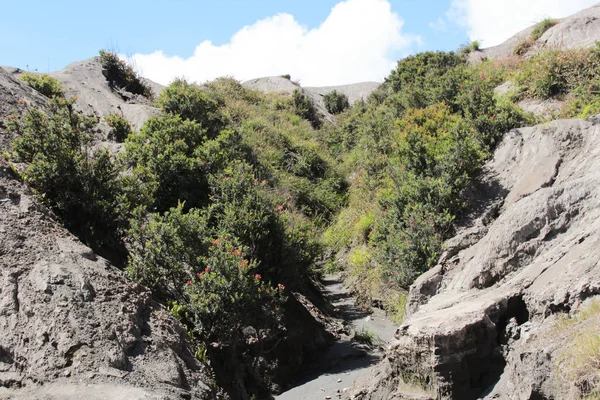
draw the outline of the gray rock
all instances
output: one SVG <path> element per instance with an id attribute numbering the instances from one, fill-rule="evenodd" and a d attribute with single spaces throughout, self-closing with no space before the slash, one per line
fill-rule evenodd
<path id="1" fill-rule="evenodd" d="M 0 398 L 35 399 L 105 398 L 118 399 L 216 398 L 209 369 L 194 358 L 194 349 L 188 341 L 185 329 L 162 307 L 154 302 L 148 290 L 127 280 L 122 272 L 92 252 L 50 217 L 51 213 L 46 210 L 0 158 L 0 199 L 10 200 L 0 202 L 0 342 L 0 385 L 5 388 L 0 394 Z"/>
<path id="2" fill-rule="evenodd" d="M 510 398 L 567 398 L 553 373 L 556 351 L 566 343 L 550 335 L 554 315 L 563 310 L 573 310 L 590 297 L 600 293 L 600 271 L 597 267 L 600 254 L 600 143 L 596 138 L 600 130 L 600 117 L 586 120 L 561 120 L 535 127 L 516 130 L 507 134 L 486 166 L 481 181 L 494 181 L 504 194 L 502 205 L 482 229 L 484 210 L 467 219 L 474 224 L 460 229 L 456 238 L 450 240 L 438 266 L 422 276 L 411 287 L 408 304 L 408 315 L 388 350 L 386 363 L 379 366 L 365 384 L 354 387 L 354 399 L 407 398 L 405 385 L 415 385 L 441 399 Z M 533 336 L 547 339 L 533 341 Z"/>
<path id="3" fill-rule="evenodd" d="M 323 96 L 331 91 L 335 90 L 346 95 L 351 105 L 361 99 L 366 100 L 373 91 L 378 88 L 380 84 L 376 82 L 365 82 L 346 85 L 322 87 L 309 87 L 303 88 L 299 84 L 280 76 L 253 79 L 245 82 L 242 84 L 249 89 L 258 90 L 267 93 L 283 93 L 290 94 L 296 89 L 303 91 L 313 102 L 317 110 L 326 121 L 333 122 L 335 117 L 327 112 L 324 103 Z"/>
<path id="4" fill-rule="evenodd" d="M 596 41 L 600 40 L 600 3 L 593 6 L 578 13 L 563 19 L 558 20 L 558 24 L 546 31 L 536 42 L 532 47 L 527 50 L 527 55 L 534 55 L 546 49 L 565 49 L 585 47 L 591 47 L 595 45 Z M 518 33 L 500 45 L 483 49 L 471 53 L 469 58 L 471 62 L 478 62 L 483 59 L 499 59 L 514 56 L 514 50 L 517 45 L 530 37 L 531 33 L 535 28 L 535 25 Z"/>

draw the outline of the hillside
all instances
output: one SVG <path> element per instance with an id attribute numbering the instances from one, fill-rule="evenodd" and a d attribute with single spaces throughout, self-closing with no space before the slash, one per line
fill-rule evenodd
<path id="1" fill-rule="evenodd" d="M 0 289 L 0 398 L 231 399 L 303 398 L 314 395 L 358 399 L 587 399 L 600 395 L 600 296 L 600 221 L 600 91 L 600 4 L 565 19 L 542 21 L 494 48 L 419 53 L 400 60 L 383 83 L 367 82 L 333 87 L 304 87 L 286 77 L 257 78 L 243 83 L 223 77 L 199 86 L 179 78 L 166 87 L 147 81 L 110 51 L 47 75 L 27 73 L 7 66 L 0 69 Z M 330 114 L 326 100 L 341 101 Z M 381 327 L 382 339 L 368 327 Z"/>
<path id="2" fill-rule="evenodd" d="M 593 68 L 599 26 L 596 6 L 562 20 L 548 29 L 523 56 L 513 55 L 514 46 L 538 27 L 531 27 L 498 47 L 470 53 L 470 61 L 482 56 L 490 58 L 471 67 L 501 86 L 495 90 L 496 96 L 506 95 L 524 108 L 529 104 L 555 104 L 554 112 L 539 112 L 530 127 L 515 127 L 503 135 L 490 157 L 463 194 L 468 207 L 457 215 L 454 233 L 447 238 L 430 268 L 412 282 L 406 293 L 404 318 L 388 348 L 386 359 L 370 374 L 356 381 L 352 399 L 564 399 L 597 398 L 598 392 L 596 359 L 598 354 L 598 296 L 600 289 L 600 267 L 597 254 L 599 197 L 597 172 L 599 160 L 597 108 L 589 103 L 585 88 L 597 78 L 578 74 L 581 68 Z M 588 105 L 573 110 L 575 103 Z M 580 116 L 587 119 L 560 119 Z"/>
<path id="3" fill-rule="evenodd" d="M 556 23 L 546 31 L 536 40 L 532 40 L 529 47 L 525 48 L 523 54 L 533 55 L 545 50 L 552 49 L 567 49 L 594 46 L 596 41 L 600 40 L 600 30 L 597 21 L 600 16 L 600 3 L 590 8 L 586 9 L 566 18 L 553 20 Z M 485 59 L 500 59 L 516 55 L 516 50 L 521 44 L 526 42 L 531 39 L 532 32 L 536 29 L 536 24 L 518 33 L 500 45 L 484 49 L 471 53 L 470 59 L 473 63 Z"/>

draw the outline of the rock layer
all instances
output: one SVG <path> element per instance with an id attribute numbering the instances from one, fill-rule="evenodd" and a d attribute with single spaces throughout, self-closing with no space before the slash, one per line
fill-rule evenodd
<path id="1" fill-rule="evenodd" d="M 388 350 L 387 360 L 369 381 L 357 387 L 353 397 L 363 399 L 393 399 L 412 398 L 415 386 L 420 396 L 445 399 L 504 398 L 566 398 L 552 373 L 556 352 L 562 342 L 550 338 L 531 348 L 531 338 L 541 336 L 550 329 L 555 313 L 576 310 L 584 300 L 600 293 L 600 143 L 600 117 L 585 120 L 562 120 L 539 126 L 514 130 L 507 134 L 488 163 L 480 180 L 472 189 L 471 197 L 487 199 L 487 205 L 467 217 L 457 236 L 449 241 L 439 264 L 416 281 L 410 290 L 407 317 Z"/>

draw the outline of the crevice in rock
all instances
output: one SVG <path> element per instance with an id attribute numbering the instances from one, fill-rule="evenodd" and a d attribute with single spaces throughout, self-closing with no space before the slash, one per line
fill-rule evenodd
<path id="1" fill-rule="evenodd" d="M 548 181 L 543 183 L 540 188 L 543 188 L 552 187 L 554 184 L 560 171 L 560 167 L 563 163 L 563 159 L 559 158 L 556 162 L 552 176 L 550 177 Z"/>
<path id="2" fill-rule="evenodd" d="M 84 343 L 78 343 L 78 344 L 71 346 L 67 351 L 64 356 L 65 360 L 64 368 L 69 367 L 73 364 L 73 358 L 75 353 L 82 347 L 88 345 Z"/>

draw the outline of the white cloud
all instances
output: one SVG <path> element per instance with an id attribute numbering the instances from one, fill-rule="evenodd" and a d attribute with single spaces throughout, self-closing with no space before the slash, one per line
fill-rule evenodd
<path id="1" fill-rule="evenodd" d="M 598 0 L 481 0 L 452 0 L 452 7 L 448 14 L 449 18 L 458 24 L 466 26 L 471 40 L 479 40 L 487 47 L 499 44 L 520 31 L 546 18 L 563 18 L 595 4 Z"/>
<path id="2" fill-rule="evenodd" d="M 441 17 L 438 17 L 437 21 L 431 22 L 427 25 L 432 29 L 439 32 L 445 32 L 447 29 L 447 24 L 446 20 Z"/>
<path id="3" fill-rule="evenodd" d="M 135 54 L 131 59 L 145 77 L 166 85 L 175 77 L 183 76 L 193 81 L 202 82 L 223 76 L 232 76 L 240 80 L 272 75 L 291 74 L 293 79 L 299 79 L 303 85 L 332 85 L 371 80 L 382 80 L 394 66 L 398 53 L 408 53 L 412 44 L 419 42 L 419 37 L 402 33 L 403 21 L 392 9 L 388 0 L 346 0 L 335 5 L 326 20 L 317 28 L 310 30 L 298 23 L 293 16 L 285 13 L 263 19 L 238 31 L 227 44 L 216 46 L 209 40 L 199 43 L 191 57 L 186 59 L 176 56 L 169 57 L 159 50 L 151 54 Z"/>

